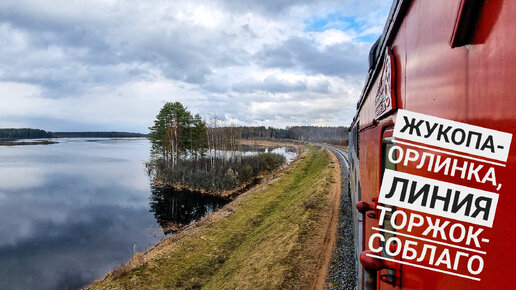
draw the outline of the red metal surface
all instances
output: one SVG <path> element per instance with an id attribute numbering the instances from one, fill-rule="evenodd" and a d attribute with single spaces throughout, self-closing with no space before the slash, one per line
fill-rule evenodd
<path id="1" fill-rule="evenodd" d="M 452 48 L 449 43 L 455 27 L 461 0 L 422 1 L 416 0 L 411 2 L 397 33 L 392 36 L 391 46 L 397 71 L 395 86 L 398 108 L 506 132 L 516 135 L 516 83 L 514 79 L 516 75 L 516 1 L 499 0 L 485 1 L 480 14 L 470 45 Z M 497 179 L 504 181 L 493 227 L 486 232 L 490 242 L 481 249 L 488 253 L 484 257 L 484 269 L 479 282 L 404 265 L 401 274 L 401 289 L 507 289 L 514 268 L 506 261 L 516 260 L 516 252 L 511 249 L 516 237 L 516 212 L 511 205 L 516 203 L 516 146 L 512 141 L 506 168 L 497 168 Z M 382 140 L 385 131 L 391 129 L 396 116 L 395 111 L 375 122 L 375 111 L 374 94 L 378 91 L 376 79 L 364 99 L 357 116 L 360 125 L 359 138 L 359 157 L 362 200 L 368 202 L 378 196 L 380 185 Z M 368 238 L 374 233 L 371 229 L 378 221 L 364 216 L 362 248 L 367 249 Z M 393 289 L 391 278 L 386 276 L 386 270 L 378 270 L 378 289 Z M 411 167 L 404 167 L 399 170 L 435 179 L 434 174 Z M 440 176 L 440 180 L 467 186 L 471 186 L 471 181 L 454 179 Z M 364 257 L 365 262 L 380 269 L 384 266 L 374 264 L 370 257 Z M 492 191 L 488 185 L 474 184 L 476 188 Z"/>

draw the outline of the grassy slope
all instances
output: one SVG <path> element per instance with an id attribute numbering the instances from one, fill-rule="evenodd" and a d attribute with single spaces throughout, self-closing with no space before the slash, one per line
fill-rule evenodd
<path id="1" fill-rule="evenodd" d="M 196 288 L 200 287 L 213 289 L 232 288 L 306 288 L 311 286 L 317 274 L 320 257 L 323 250 L 321 245 L 327 226 L 320 223 L 326 220 L 331 208 L 329 194 L 335 178 L 332 174 L 332 162 L 327 152 L 321 149 L 310 147 L 305 158 L 292 170 L 264 189 L 253 193 L 246 198 L 239 199 L 227 209 L 226 217 L 202 224 L 188 234 L 171 242 L 166 242 L 147 253 L 136 257 L 127 265 L 110 273 L 107 278 L 92 286 L 99 289 L 112 288 L 120 289 L 129 288 L 149 289 L 172 288 Z"/>

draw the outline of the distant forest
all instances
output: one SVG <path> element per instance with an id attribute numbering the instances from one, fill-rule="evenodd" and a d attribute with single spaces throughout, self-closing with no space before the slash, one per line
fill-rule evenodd
<path id="1" fill-rule="evenodd" d="M 52 138 L 52 133 L 40 129 L 18 128 L 11 128 L 7 129 L 0 129 L 0 140 L 5 141 L 10 141 L 18 139 L 25 139 L 48 138 Z"/>
<path id="2" fill-rule="evenodd" d="M 117 138 L 140 137 L 145 137 L 149 136 L 145 134 L 126 132 L 52 132 L 39 129 L 23 128 L 5 128 L 0 130 L 0 141 L 11 141 L 19 139 L 28 139 L 51 138 Z"/>
<path id="3" fill-rule="evenodd" d="M 267 128 L 263 126 L 257 127 L 215 127 L 210 124 L 209 128 L 212 130 L 219 131 L 219 135 L 224 136 L 232 136 L 233 139 L 267 139 L 271 138 L 276 139 L 288 139 L 301 141 L 318 142 L 322 142 L 340 145 L 348 145 L 348 128 L 343 126 L 335 127 L 300 126 L 287 127 L 286 129 L 279 129 L 271 127 Z"/>
<path id="4" fill-rule="evenodd" d="M 218 126 L 218 122 L 211 122 L 206 125 L 215 144 L 226 142 L 218 141 L 228 138 L 232 140 L 245 139 L 286 139 L 315 142 L 322 142 L 340 145 L 347 145 L 348 141 L 348 127 L 341 127 L 294 126 L 283 129 L 262 126 L 256 127 Z M 20 139 L 55 138 L 118 138 L 141 137 L 148 137 L 149 135 L 145 134 L 126 132 L 105 132 L 101 131 L 95 132 L 52 132 L 39 129 L 21 128 L 9 128 L 5 129 L 0 129 L 0 141 L 10 141 Z M 224 146 L 215 146 L 220 148 Z"/>
<path id="5" fill-rule="evenodd" d="M 99 132 L 52 132 L 52 137 L 55 138 L 85 138 L 83 137 L 90 138 L 119 138 L 140 137 L 148 137 L 148 135 L 146 134 L 126 132 L 117 132 L 113 131 L 109 132 L 97 131 Z"/>

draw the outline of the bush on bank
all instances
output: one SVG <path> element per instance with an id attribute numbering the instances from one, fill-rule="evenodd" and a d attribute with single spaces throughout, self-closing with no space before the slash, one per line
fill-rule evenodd
<path id="1" fill-rule="evenodd" d="M 263 175 L 270 173 L 279 168 L 285 163 L 286 159 L 283 155 L 274 153 L 260 153 L 255 155 L 234 155 L 227 158 L 217 158 L 203 157 L 192 159 L 180 159 L 174 164 L 163 159 L 154 160 L 148 163 L 149 174 L 158 182 L 168 186 L 181 187 L 209 192 L 217 192 L 237 189 L 251 183 L 257 178 Z"/>

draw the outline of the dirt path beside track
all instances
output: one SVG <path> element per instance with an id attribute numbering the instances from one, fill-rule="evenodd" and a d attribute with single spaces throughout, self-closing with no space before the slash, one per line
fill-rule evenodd
<path id="1" fill-rule="evenodd" d="M 341 185 L 340 206 L 338 218 L 337 243 L 333 256 L 327 279 L 325 288 L 330 289 L 356 289 L 357 274 L 356 267 L 357 263 L 356 258 L 356 248 L 354 238 L 354 234 L 352 210 L 354 210 L 354 206 L 352 203 L 349 188 L 349 167 L 347 159 L 347 152 L 342 149 L 327 145 L 321 145 L 330 150 L 337 158 L 340 164 L 341 176 Z"/>
<path id="2" fill-rule="evenodd" d="M 333 168 L 333 178 L 335 179 L 335 183 L 332 188 L 331 192 L 329 194 L 329 198 L 331 202 L 331 213 L 327 216 L 328 222 L 322 224 L 327 224 L 326 232 L 324 236 L 323 245 L 324 250 L 319 261 L 319 269 L 316 280 L 314 282 L 313 289 L 324 289 L 327 278 L 329 272 L 331 259 L 336 245 L 339 216 L 339 200 L 341 193 L 341 168 L 338 160 L 335 154 L 334 154 L 328 149 L 327 149 L 330 153 L 332 160 L 331 165 Z"/>

